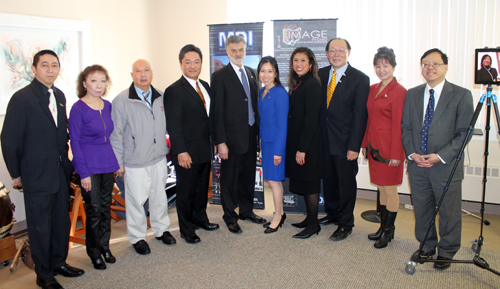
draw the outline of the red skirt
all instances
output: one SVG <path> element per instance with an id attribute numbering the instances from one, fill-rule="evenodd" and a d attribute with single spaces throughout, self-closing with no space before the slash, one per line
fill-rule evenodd
<path id="1" fill-rule="evenodd" d="M 399 166 L 391 166 L 387 163 L 382 163 L 374 160 L 369 152 L 367 150 L 370 176 L 370 182 L 378 186 L 393 186 L 402 184 L 403 173 L 404 169 L 404 160 L 402 160 Z"/>

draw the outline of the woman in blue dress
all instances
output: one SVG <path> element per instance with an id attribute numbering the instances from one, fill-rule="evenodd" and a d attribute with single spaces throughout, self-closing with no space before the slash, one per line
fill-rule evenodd
<path id="1" fill-rule="evenodd" d="M 274 219 L 264 225 L 266 234 L 276 232 L 283 224 L 286 218 L 286 215 L 283 210 L 283 188 L 282 181 L 285 180 L 285 152 L 287 132 L 287 124 L 289 104 L 289 97 L 286 91 L 281 85 L 279 78 L 279 72 L 277 62 L 273 57 L 268 56 L 261 59 L 257 70 L 260 83 L 264 85 L 260 90 L 258 104 L 260 118 L 260 130 L 259 135 L 261 146 L 262 156 L 263 176 L 267 181 L 272 191 L 275 209 Z"/>

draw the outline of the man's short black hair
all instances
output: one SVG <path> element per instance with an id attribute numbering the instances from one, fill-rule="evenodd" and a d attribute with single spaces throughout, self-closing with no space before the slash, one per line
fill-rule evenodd
<path id="1" fill-rule="evenodd" d="M 179 60 L 181 64 L 183 59 L 186 53 L 190 52 L 194 52 L 198 53 L 199 56 L 201 61 L 202 61 L 202 53 L 200 49 L 194 45 L 193 44 L 190 44 L 186 45 L 182 48 L 181 49 L 179 53 Z"/>
<path id="2" fill-rule="evenodd" d="M 36 53 L 33 58 L 33 66 L 36 67 L 39 61 L 39 58 L 44 55 L 49 54 L 55 57 L 56 57 L 58 63 L 60 66 L 60 62 L 59 59 L 57 55 L 54 51 L 46 49 L 44 50 L 42 50 Z"/>
<path id="3" fill-rule="evenodd" d="M 423 59 L 430 54 L 436 52 L 440 54 L 444 64 L 447 65 L 448 63 L 448 56 L 443 52 L 439 49 L 438 48 L 434 48 L 425 52 L 422 56 L 420 60 L 422 64 Z"/>

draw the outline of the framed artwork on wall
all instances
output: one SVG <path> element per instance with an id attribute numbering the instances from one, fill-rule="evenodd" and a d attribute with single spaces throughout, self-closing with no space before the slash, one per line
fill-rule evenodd
<path id="1" fill-rule="evenodd" d="M 31 68 L 33 55 L 44 49 L 52 49 L 58 56 L 61 63 L 61 72 L 54 85 L 65 93 L 68 107 L 77 101 L 76 90 L 76 82 L 79 72 L 90 63 L 90 22 L 30 16 L 13 14 L 0 13 L 0 115 L 4 115 L 11 96 L 18 90 L 29 84 L 34 76 Z"/>

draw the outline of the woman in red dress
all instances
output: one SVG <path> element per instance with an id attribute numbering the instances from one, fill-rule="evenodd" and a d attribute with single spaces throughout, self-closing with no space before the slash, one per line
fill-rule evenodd
<path id="1" fill-rule="evenodd" d="M 407 90 L 397 82 L 393 75 L 396 64 L 395 55 L 392 48 L 380 47 L 375 55 L 374 60 L 375 71 L 381 82 L 371 85 L 369 97 L 367 102 L 368 116 L 367 126 L 362 145 L 364 157 L 368 158 L 371 183 L 376 184 L 380 193 L 380 202 L 381 226 L 377 232 L 367 235 L 369 239 L 376 240 L 374 247 L 379 248 L 385 248 L 394 237 L 395 221 L 399 205 L 399 199 L 397 188 L 402 182 L 405 157 L 401 137 L 401 124 L 404 102 Z"/>

